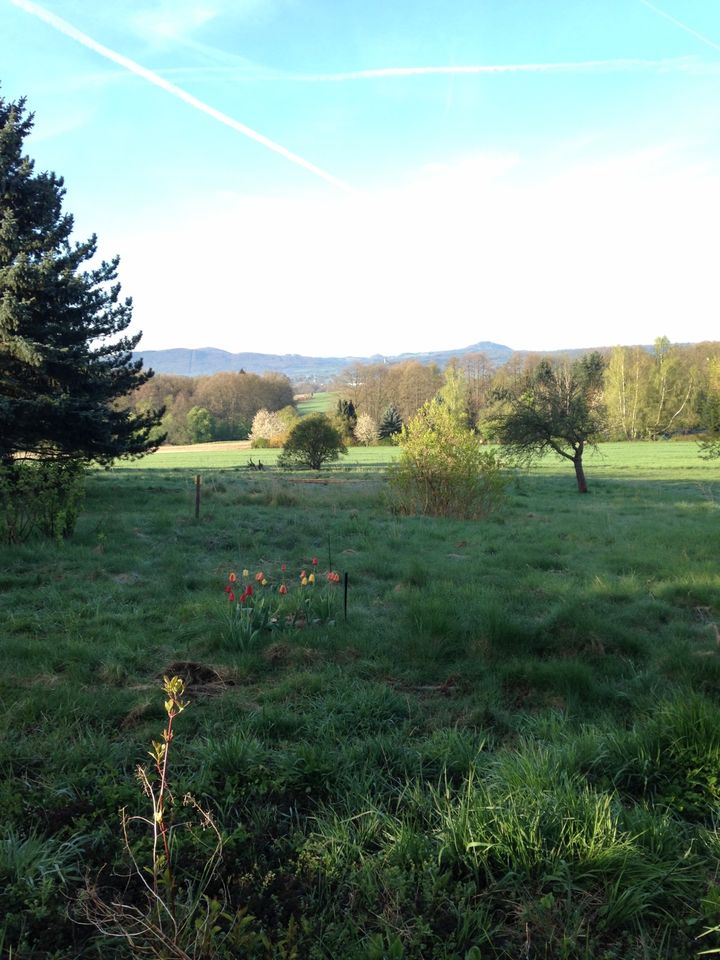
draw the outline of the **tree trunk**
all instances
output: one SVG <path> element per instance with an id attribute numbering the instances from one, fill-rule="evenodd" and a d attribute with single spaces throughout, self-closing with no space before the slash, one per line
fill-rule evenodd
<path id="1" fill-rule="evenodd" d="M 579 493 L 587 493 L 588 491 L 582 460 L 582 452 L 578 452 L 573 458 L 573 460 Z"/>

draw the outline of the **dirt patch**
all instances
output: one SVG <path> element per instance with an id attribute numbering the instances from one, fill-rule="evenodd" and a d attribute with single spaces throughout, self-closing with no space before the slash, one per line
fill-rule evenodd
<path id="1" fill-rule="evenodd" d="M 167 454 L 182 453 L 204 453 L 212 451 L 217 452 L 227 451 L 228 452 L 251 449 L 251 445 L 250 440 L 244 441 L 224 441 L 185 445 L 163 445 L 158 450 L 159 453 Z"/>
<path id="2" fill-rule="evenodd" d="M 152 709 L 152 705 L 150 701 L 145 701 L 132 708 L 126 715 L 121 722 L 121 728 L 125 729 L 134 726 L 143 720 L 148 711 Z"/>
<path id="3" fill-rule="evenodd" d="M 321 660 L 323 656 L 321 652 L 313 648 L 292 646 L 290 644 L 282 642 L 278 642 L 270 645 L 263 653 L 263 659 L 275 665 L 296 664 L 312 664 Z"/>
<path id="4" fill-rule="evenodd" d="M 37 675 L 21 678 L 16 677 L 12 679 L 15 686 L 40 686 L 52 688 L 58 685 L 62 679 L 59 674 L 42 673 Z"/>
<path id="5" fill-rule="evenodd" d="M 228 686 L 234 685 L 234 680 L 227 674 L 223 674 L 208 665 L 193 661 L 174 661 L 167 665 L 158 676 L 161 681 L 163 677 L 180 676 L 185 684 L 186 692 L 191 695 L 218 695 Z"/>
<path id="6" fill-rule="evenodd" d="M 111 579 L 116 583 L 122 585 L 133 585 L 138 583 L 143 579 L 137 572 L 131 572 L 129 573 L 123 573 L 115 575 Z"/>
<path id="7" fill-rule="evenodd" d="M 408 684 L 394 677 L 386 677 L 385 682 L 393 688 L 402 692 L 424 694 L 437 694 L 443 696 L 453 696 L 458 690 L 461 680 L 460 675 L 451 675 L 443 682 L 439 684 L 430 684 L 416 685 Z"/>

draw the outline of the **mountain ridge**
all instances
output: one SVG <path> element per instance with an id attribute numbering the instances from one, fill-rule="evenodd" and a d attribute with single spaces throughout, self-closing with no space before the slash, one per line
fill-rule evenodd
<path id="1" fill-rule="evenodd" d="M 292 380 L 325 381 L 335 376 L 343 369 L 355 363 L 396 363 L 413 360 L 423 363 L 436 363 L 441 366 L 446 365 L 451 358 L 479 352 L 486 354 L 493 363 L 501 365 L 515 352 L 509 347 L 489 341 L 483 341 L 458 349 L 390 355 L 376 354 L 370 356 L 310 357 L 297 354 L 273 354 L 249 352 L 233 353 L 214 347 L 192 348 L 170 348 L 162 350 L 138 350 L 133 353 L 133 359 L 140 359 L 157 373 L 190 376 L 208 376 L 218 372 L 281 373 L 286 375 Z"/>

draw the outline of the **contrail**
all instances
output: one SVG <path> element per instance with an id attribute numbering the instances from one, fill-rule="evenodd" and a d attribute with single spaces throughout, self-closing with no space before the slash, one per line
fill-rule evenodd
<path id="1" fill-rule="evenodd" d="M 28 0 L 10 0 L 13 4 L 29 14 L 38 18 L 61 33 L 152 84 L 194 108 L 247 137 L 334 186 L 348 192 L 356 192 L 350 185 L 260 133 L 205 103 L 181 88 L 169 82 L 156 73 L 119 53 L 99 43 L 64 20 Z"/>
<path id="2" fill-rule="evenodd" d="M 292 73 L 264 69 L 260 75 L 261 79 L 266 82 L 317 83 L 336 83 L 388 78 L 397 78 L 430 75 L 487 75 L 511 73 L 556 73 L 637 70 L 657 70 L 686 69 L 693 66 L 696 61 L 691 56 L 656 59 L 612 59 L 569 62 L 481 65 L 393 66 L 353 71 L 314 74 Z M 183 76 L 208 75 L 230 75 L 239 80 L 248 79 L 248 73 L 231 66 L 171 67 L 163 73 Z"/>
<path id="3" fill-rule="evenodd" d="M 325 74 L 308 74 L 290 75 L 289 79 L 310 82 L 330 81 L 334 82 L 381 78 L 422 76 L 427 75 L 473 75 L 532 72 L 533 73 L 570 72 L 604 70 L 616 70 L 667 67 L 687 62 L 687 58 L 669 58 L 657 60 L 629 59 L 613 59 L 550 63 L 419 66 L 398 66 Z"/>
<path id="4" fill-rule="evenodd" d="M 640 0 L 641 3 L 658 15 L 666 19 L 678 27 L 712 48 L 716 50 L 720 50 L 720 44 L 694 29 L 667 12 L 657 7 L 649 0 Z"/>

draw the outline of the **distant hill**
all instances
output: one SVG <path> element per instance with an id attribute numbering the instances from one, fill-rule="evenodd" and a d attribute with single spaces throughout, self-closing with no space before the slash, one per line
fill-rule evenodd
<path id="1" fill-rule="evenodd" d="M 415 360 L 425 364 L 436 363 L 443 368 L 452 357 L 458 357 L 470 353 L 485 353 L 497 366 L 505 363 L 513 353 L 512 348 L 491 342 L 480 342 L 460 349 L 421 353 L 405 353 L 394 356 L 374 355 L 370 357 L 307 357 L 295 354 L 233 353 L 210 347 L 196 349 L 176 348 L 164 350 L 143 350 L 135 352 L 134 358 L 142 358 L 145 365 L 158 373 L 192 376 L 204 376 L 222 372 L 235 372 L 243 370 L 249 373 L 277 372 L 287 375 L 292 381 L 299 382 L 303 381 L 325 383 L 346 367 L 355 363 L 397 363 L 402 361 Z"/>

